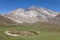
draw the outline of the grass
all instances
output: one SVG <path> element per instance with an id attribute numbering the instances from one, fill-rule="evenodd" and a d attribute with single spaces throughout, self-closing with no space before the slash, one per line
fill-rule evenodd
<path id="1" fill-rule="evenodd" d="M 60 40 L 60 25 L 57 25 L 45 23 L 35 23 L 33 24 L 26 24 L 14 25 L 0 25 L 0 40 Z M 23 36 L 15 37 L 9 36 L 4 33 L 6 30 L 13 30 L 11 29 L 24 30 L 32 30 L 40 32 L 39 33 L 39 35 L 29 36 L 25 37 Z"/>

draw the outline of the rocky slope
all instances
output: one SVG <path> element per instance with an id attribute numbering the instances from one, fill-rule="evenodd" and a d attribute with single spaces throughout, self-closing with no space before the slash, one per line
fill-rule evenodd
<path id="1" fill-rule="evenodd" d="M 50 22 L 54 24 L 60 24 L 60 14 L 58 14 L 58 15 L 51 19 Z"/>
<path id="2" fill-rule="evenodd" d="M 0 25 L 3 24 L 13 24 L 14 22 L 8 18 L 1 14 L 0 15 Z"/>
<path id="3" fill-rule="evenodd" d="M 38 21 L 43 22 L 47 22 L 52 18 L 54 18 L 57 14 L 58 16 L 58 12 L 53 12 L 55 11 L 48 10 L 44 8 L 38 8 L 34 6 L 31 7 L 27 9 L 18 8 L 18 9 L 11 11 L 6 15 L 8 18 L 17 23 L 31 23 L 40 22 Z"/>

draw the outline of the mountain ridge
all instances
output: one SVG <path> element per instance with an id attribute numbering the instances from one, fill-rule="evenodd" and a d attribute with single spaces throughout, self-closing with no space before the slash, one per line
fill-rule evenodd
<path id="1" fill-rule="evenodd" d="M 30 8 L 26 9 L 21 8 L 17 8 L 17 9 L 9 12 L 5 15 L 4 16 L 9 19 L 13 21 L 14 22 L 19 24 L 20 23 L 31 23 L 42 22 L 55 23 L 55 20 L 54 20 L 59 14 L 59 12 L 55 12 L 51 10 L 45 9 L 47 8 L 43 8 L 32 6 Z"/>
<path id="2" fill-rule="evenodd" d="M 7 17 L 15 22 L 20 23 L 33 23 L 41 21 L 42 22 L 48 22 L 49 20 L 50 19 L 56 16 L 58 13 L 50 10 L 48 10 L 44 8 L 38 8 L 33 6 L 27 9 L 27 10 L 20 8 L 17 9 L 8 13 L 7 16 Z"/>

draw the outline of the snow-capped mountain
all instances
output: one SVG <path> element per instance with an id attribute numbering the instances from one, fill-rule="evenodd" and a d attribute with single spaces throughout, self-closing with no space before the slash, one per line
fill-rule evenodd
<path id="1" fill-rule="evenodd" d="M 18 8 L 18 9 L 11 11 L 6 15 L 8 18 L 17 23 L 31 23 L 40 22 L 38 21 L 43 22 L 48 22 L 50 20 L 48 19 L 54 18 L 57 14 L 58 16 L 58 12 L 53 12 L 55 11 L 48 10 L 44 8 L 40 8 L 33 6 L 27 9 Z"/>

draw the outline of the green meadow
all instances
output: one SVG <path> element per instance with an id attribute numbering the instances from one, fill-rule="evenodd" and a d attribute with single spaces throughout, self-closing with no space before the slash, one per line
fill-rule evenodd
<path id="1" fill-rule="evenodd" d="M 33 24 L 24 24 L 12 25 L 0 25 L 0 40 L 60 40 L 60 25 L 51 24 L 45 23 L 35 23 Z M 20 30 L 33 30 L 39 32 L 39 34 L 38 35 L 28 36 L 24 37 L 26 36 L 21 36 L 15 37 L 6 35 L 4 32 L 7 30 L 15 30 L 13 29 Z"/>

